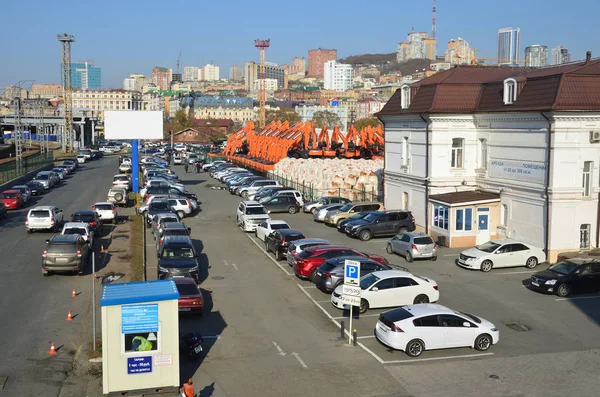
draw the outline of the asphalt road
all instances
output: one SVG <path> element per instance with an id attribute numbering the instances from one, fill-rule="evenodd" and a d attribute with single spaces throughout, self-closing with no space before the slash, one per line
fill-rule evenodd
<path id="1" fill-rule="evenodd" d="M 53 234 L 39 232 L 32 234 L 26 234 L 24 223 L 27 211 L 36 205 L 55 205 L 63 209 L 66 220 L 74 211 L 88 209 L 94 202 L 106 199 L 106 192 L 109 188 L 118 163 L 116 158 L 107 158 L 87 163 L 64 181 L 41 197 L 34 197 L 25 208 L 10 213 L 8 219 L 0 221 L 0 259 L 2 275 L 0 279 L 0 378 L 9 377 L 1 396 L 54 396 L 58 395 L 76 354 L 84 354 L 91 336 L 82 341 L 83 319 L 91 304 L 91 277 L 88 271 L 86 276 L 54 275 L 46 278 L 41 275 L 41 255 L 46 241 Z M 52 341 L 59 350 L 56 356 L 47 355 Z M 74 321 L 66 322 L 68 310 L 73 310 Z M 70 296 L 74 287 L 79 294 L 75 299 Z"/>

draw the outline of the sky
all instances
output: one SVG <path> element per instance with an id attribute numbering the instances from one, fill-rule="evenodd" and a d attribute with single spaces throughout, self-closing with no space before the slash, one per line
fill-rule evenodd
<path id="1" fill-rule="evenodd" d="M 315 48 L 332 48 L 338 50 L 338 58 L 365 53 L 392 53 L 411 30 L 431 32 L 432 0 L 399 1 L 383 0 L 372 2 L 353 0 L 330 2 L 320 0 L 286 1 L 255 1 L 125 0 L 79 0 L 64 2 L 57 0 L 0 0 L 0 12 L 3 34 L 0 67 L 0 88 L 25 80 L 33 80 L 37 83 L 59 84 L 61 55 L 57 34 L 65 32 L 76 36 L 72 47 L 72 62 L 92 59 L 102 70 L 102 84 L 104 88 L 121 88 L 123 79 L 134 73 L 149 75 L 154 66 L 174 67 L 181 50 L 181 70 L 188 65 L 201 66 L 211 62 L 219 66 L 221 76 L 226 78 L 232 65 L 258 60 L 258 50 L 254 48 L 254 39 L 271 39 L 271 45 L 266 54 L 267 61 L 288 65 L 294 56 L 307 57 L 307 50 Z M 593 56 L 600 57 L 600 25 L 596 22 L 600 11 L 600 0 L 501 0 L 437 0 L 438 55 L 442 55 L 448 40 L 459 36 L 469 41 L 479 57 L 496 57 L 498 27 L 521 27 L 521 58 L 527 45 L 565 46 L 570 50 L 573 60 L 585 58 L 585 51 L 592 51 Z"/>

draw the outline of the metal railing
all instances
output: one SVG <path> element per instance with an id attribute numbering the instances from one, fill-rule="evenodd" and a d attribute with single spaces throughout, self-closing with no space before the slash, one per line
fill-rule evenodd
<path id="1" fill-rule="evenodd" d="M 3 184 L 27 174 L 28 173 L 36 170 L 53 163 L 54 159 L 53 151 L 48 153 L 37 153 L 23 158 L 23 164 L 21 172 L 17 172 L 16 161 L 12 161 L 4 164 L 0 164 L 0 184 Z"/>

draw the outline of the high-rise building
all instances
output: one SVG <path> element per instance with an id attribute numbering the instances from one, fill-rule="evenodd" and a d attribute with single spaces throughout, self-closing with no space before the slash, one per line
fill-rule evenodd
<path id="1" fill-rule="evenodd" d="M 254 81 L 258 79 L 259 66 L 256 62 L 247 62 L 244 66 L 244 72 L 245 90 L 249 91 L 253 90 L 254 85 Z"/>
<path id="2" fill-rule="evenodd" d="M 397 49 L 397 62 L 405 62 L 412 59 L 424 59 L 435 60 L 437 55 L 437 44 L 436 39 L 428 37 L 427 32 L 416 32 L 410 32 L 407 37 L 407 41 L 399 43 Z"/>
<path id="3" fill-rule="evenodd" d="M 203 70 L 203 76 L 202 80 L 207 81 L 216 81 L 220 79 L 219 74 L 220 76 L 219 66 L 218 66 L 211 64 L 207 64 L 202 68 Z"/>
<path id="4" fill-rule="evenodd" d="M 184 66 L 183 77 L 183 81 L 186 82 L 198 81 L 198 72 L 199 68 L 196 66 Z"/>
<path id="5" fill-rule="evenodd" d="M 469 64 L 475 60 L 475 54 L 474 50 L 470 48 L 469 42 L 460 37 L 456 39 L 449 40 L 447 48 L 445 52 L 445 62 L 449 63 L 453 65 L 460 64 Z"/>
<path id="6" fill-rule="evenodd" d="M 130 78 L 125 78 L 123 81 L 123 89 L 129 91 L 135 91 L 136 79 L 134 78 L 128 77 Z"/>
<path id="7" fill-rule="evenodd" d="M 264 81 L 265 91 L 271 93 L 278 90 L 278 79 L 266 78 Z M 253 91 L 258 91 L 260 88 L 260 83 L 261 81 L 262 80 L 258 79 L 254 81 Z"/>
<path id="8" fill-rule="evenodd" d="M 229 70 L 229 79 L 232 81 L 242 81 L 243 76 L 243 72 L 241 67 L 238 65 L 233 65 Z"/>
<path id="9" fill-rule="evenodd" d="M 518 61 L 520 41 L 520 28 L 505 27 L 498 30 L 498 49 L 497 56 L 499 64 L 512 65 L 517 65 Z"/>
<path id="10" fill-rule="evenodd" d="M 326 90 L 345 91 L 352 88 L 352 66 L 348 64 L 341 64 L 334 60 L 328 61 L 324 64 L 324 87 Z"/>
<path id="11" fill-rule="evenodd" d="M 81 63 L 71 63 L 71 80 L 73 88 L 90 89 L 101 89 L 101 68 L 95 67 L 93 61 L 86 61 Z M 61 86 L 62 84 L 62 72 L 61 74 Z"/>
<path id="12" fill-rule="evenodd" d="M 333 49 L 322 49 L 313 49 L 308 51 L 308 77 L 317 78 L 324 78 L 324 64 L 328 61 L 337 59 L 337 50 Z"/>
<path id="13" fill-rule="evenodd" d="M 169 90 L 172 79 L 172 70 L 168 68 L 160 67 L 155 67 L 152 72 L 152 77 L 155 84 L 159 90 Z"/>
<path id="14" fill-rule="evenodd" d="M 571 62 L 571 55 L 568 50 L 568 49 L 562 46 L 557 46 L 553 48 L 552 47 L 550 63 L 552 65 L 558 65 L 567 63 Z"/>
<path id="15" fill-rule="evenodd" d="M 183 82 L 182 75 L 183 74 L 177 73 L 172 73 L 172 83 L 176 82 L 180 83 Z"/>
<path id="16" fill-rule="evenodd" d="M 525 66 L 532 67 L 542 67 L 547 66 L 548 58 L 548 50 L 547 46 L 538 45 L 532 45 L 525 48 Z"/>
<path id="17" fill-rule="evenodd" d="M 302 57 L 294 57 L 292 63 L 290 70 L 291 75 L 292 74 L 300 74 L 305 75 L 306 73 L 306 58 Z"/>
<path id="18" fill-rule="evenodd" d="M 265 62 L 265 79 L 276 79 L 278 83 L 278 87 L 283 89 L 287 89 L 288 87 L 287 74 L 285 68 L 274 63 L 269 62 Z"/>

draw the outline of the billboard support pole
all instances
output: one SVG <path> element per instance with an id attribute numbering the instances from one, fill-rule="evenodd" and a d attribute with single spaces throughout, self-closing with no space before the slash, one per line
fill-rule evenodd
<path id="1" fill-rule="evenodd" d="M 133 191 L 137 194 L 139 191 L 139 139 L 133 139 L 132 142 L 132 185 Z"/>

